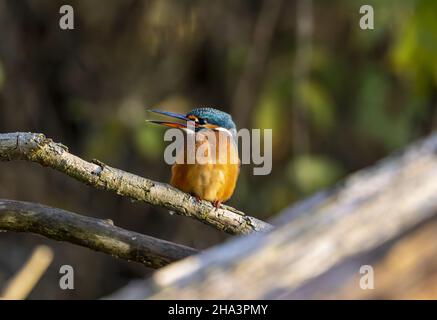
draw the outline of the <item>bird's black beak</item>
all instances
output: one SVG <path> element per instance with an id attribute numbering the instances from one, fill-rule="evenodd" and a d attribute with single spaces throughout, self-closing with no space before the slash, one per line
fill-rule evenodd
<path id="1" fill-rule="evenodd" d="M 187 127 L 187 121 L 193 121 L 185 116 L 187 115 L 182 114 L 165 111 L 150 109 L 147 111 L 167 116 L 185 121 L 184 123 L 180 123 L 168 121 L 148 120 L 146 121 L 153 123 L 166 126 L 175 128 L 186 129 Z"/>

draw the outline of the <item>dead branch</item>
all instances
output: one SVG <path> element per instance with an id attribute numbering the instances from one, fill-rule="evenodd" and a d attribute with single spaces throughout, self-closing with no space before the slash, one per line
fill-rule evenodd
<path id="1" fill-rule="evenodd" d="M 84 216 L 64 210 L 27 202 L 0 199 L 0 230 L 5 230 L 17 232 L 35 233 L 51 239 L 68 242 L 112 255 L 126 260 L 139 262 L 151 268 L 159 268 L 173 262 L 197 253 L 198 251 L 194 249 L 130 231 L 114 226 L 111 221 L 107 221 Z"/>
<path id="2" fill-rule="evenodd" d="M 55 143 L 42 134 L 17 132 L 19 133 L 10 133 L 0 134 L 0 161 L 23 160 L 35 162 L 62 172 L 80 181 L 97 188 L 115 192 L 120 195 L 126 196 L 132 199 L 163 207 L 184 216 L 192 217 L 204 223 L 231 234 L 246 234 L 256 231 L 266 231 L 271 229 L 271 225 L 252 217 L 232 208 L 225 206 L 219 209 L 214 208 L 208 201 L 196 201 L 193 197 L 174 188 L 167 184 L 153 181 L 109 166 L 99 161 L 88 162 L 68 152 L 67 147 L 59 143 Z"/>

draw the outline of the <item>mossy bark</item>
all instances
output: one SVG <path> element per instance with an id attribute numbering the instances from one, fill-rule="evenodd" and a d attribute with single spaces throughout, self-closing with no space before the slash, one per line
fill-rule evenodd
<path id="1" fill-rule="evenodd" d="M 98 251 L 103 252 L 122 259 L 139 262 L 151 268 L 159 268 L 199 252 L 194 249 L 126 230 L 115 226 L 109 221 L 101 220 L 76 214 L 68 211 L 32 203 L 0 199 L 0 230 L 4 230 L 39 234 L 48 238 L 60 241 L 65 241 L 79 245 Z"/>

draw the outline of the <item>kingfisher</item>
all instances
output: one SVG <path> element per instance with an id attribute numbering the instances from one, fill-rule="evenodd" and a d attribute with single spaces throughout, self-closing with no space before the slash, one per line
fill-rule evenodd
<path id="1" fill-rule="evenodd" d="M 183 143 L 176 152 L 177 161 L 172 165 L 170 184 L 182 191 L 190 194 L 197 199 L 210 201 L 214 207 L 218 208 L 231 197 L 235 189 L 240 169 L 240 160 L 238 154 L 236 131 L 236 126 L 230 114 L 213 108 L 203 107 L 194 109 L 186 114 L 182 114 L 158 110 L 148 110 L 155 113 L 182 120 L 183 123 L 168 121 L 147 120 L 153 123 L 173 128 L 177 128 L 194 135 L 194 148 L 186 148 Z M 191 163 L 186 159 L 194 159 Z M 202 156 L 200 160 L 199 154 Z"/>

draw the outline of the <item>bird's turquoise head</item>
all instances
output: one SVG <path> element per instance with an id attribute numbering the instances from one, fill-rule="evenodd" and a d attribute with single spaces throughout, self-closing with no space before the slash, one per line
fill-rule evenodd
<path id="1" fill-rule="evenodd" d="M 236 126 L 232 119 L 231 115 L 227 113 L 213 108 L 205 107 L 196 108 L 189 112 L 186 116 L 196 122 L 196 121 L 201 125 L 205 125 L 209 124 L 215 126 L 229 130 L 236 130 Z"/>
<path id="2" fill-rule="evenodd" d="M 231 115 L 227 113 L 213 108 L 207 107 L 202 107 L 194 109 L 185 115 L 171 112 L 156 110 L 149 110 L 149 111 L 160 114 L 183 120 L 185 120 L 185 123 L 178 123 L 174 122 L 162 121 L 148 120 L 151 122 L 163 125 L 170 127 L 187 129 L 187 121 L 193 121 L 195 126 L 196 131 L 203 129 L 225 129 L 233 133 L 236 132 L 236 126 L 232 119 Z"/>

